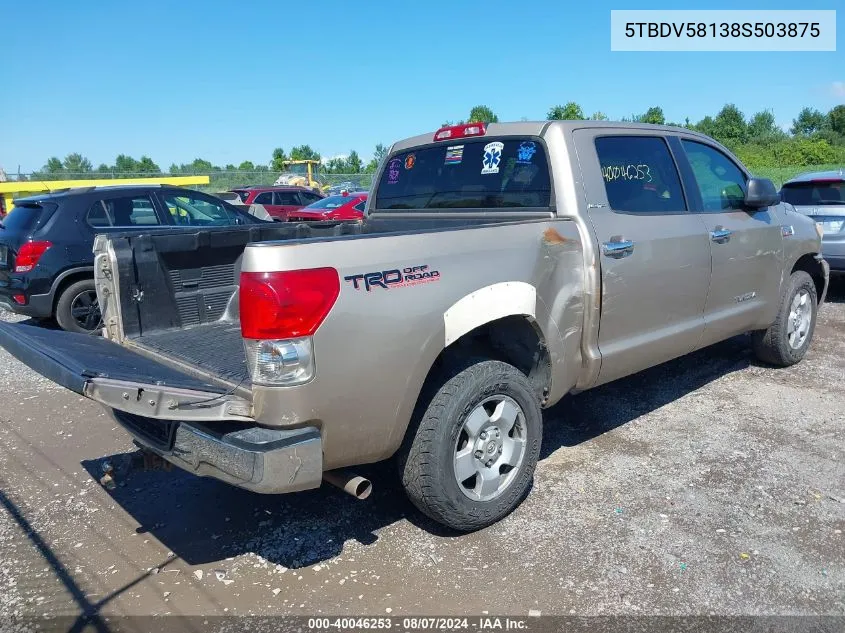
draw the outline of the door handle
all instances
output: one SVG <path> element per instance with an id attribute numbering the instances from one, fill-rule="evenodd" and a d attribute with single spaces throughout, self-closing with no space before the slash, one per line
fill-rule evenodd
<path id="1" fill-rule="evenodd" d="M 621 238 L 611 238 L 611 241 L 602 243 L 602 250 L 605 256 L 617 258 L 621 258 L 632 254 L 634 249 L 634 242 L 629 240 L 625 240 Z"/>
<path id="2" fill-rule="evenodd" d="M 730 239 L 731 234 L 732 236 L 732 231 L 724 228 L 723 226 L 716 226 L 710 233 L 711 240 L 716 243 L 727 243 Z"/>

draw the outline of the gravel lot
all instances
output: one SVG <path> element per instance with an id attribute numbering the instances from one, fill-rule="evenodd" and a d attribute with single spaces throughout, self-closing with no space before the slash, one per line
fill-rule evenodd
<path id="1" fill-rule="evenodd" d="M 0 615 L 78 614 L 84 611 L 108 615 L 163 614 L 513 614 L 706 614 L 729 615 L 782 614 L 845 615 L 845 417 L 841 393 L 845 371 L 845 279 L 835 279 L 809 357 L 797 367 L 779 371 L 756 364 L 743 337 L 564 401 L 547 413 L 543 455 L 530 497 L 511 517 L 481 532 L 457 537 L 420 517 L 401 494 L 388 468 L 369 467 L 376 491 L 363 503 L 330 488 L 276 498 L 256 495 L 179 472 L 145 471 L 137 465 L 132 444 L 96 405 L 43 379 L 0 351 Z M 111 493 L 97 483 L 104 458 L 117 464 L 119 486 Z"/>

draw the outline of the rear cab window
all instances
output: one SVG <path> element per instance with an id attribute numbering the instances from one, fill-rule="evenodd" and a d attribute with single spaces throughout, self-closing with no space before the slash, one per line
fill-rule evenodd
<path id="1" fill-rule="evenodd" d="M 506 136 L 502 137 L 476 137 L 442 142 L 397 153 L 389 157 L 376 189 L 373 209 L 379 211 L 466 209 L 548 209 L 551 205 L 551 182 L 545 148 L 538 138 Z"/>
<path id="2" fill-rule="evenodd" d="M 678 170 L 664 138 L 638 135 L 601 136 L 594 140 L 609 206 L 614 211 L 646 214 L 661 213 L 682 213 L 688 211 Z"/>

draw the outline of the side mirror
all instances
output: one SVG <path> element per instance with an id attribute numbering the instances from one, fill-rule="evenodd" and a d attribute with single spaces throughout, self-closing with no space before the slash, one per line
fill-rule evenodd
<path id="1" fill-rule="evenodd" d="M 747 208 L 754 209 L 759 209 L 778 204 L 780 201 L 780 197 L 772 181 L 765 178 L 752 178 L 748 180 L 746 193 L 744 199 L 744 204 Z"/>

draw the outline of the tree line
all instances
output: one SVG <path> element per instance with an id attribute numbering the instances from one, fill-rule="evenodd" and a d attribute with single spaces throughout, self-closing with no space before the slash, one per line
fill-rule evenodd
<path id="1" fill-rule="evenodd" d="M 839 105 L 825 113 L 810 107 L 803 107 L 787 132 L 778 126 L 771 110 L 764 110 L 747 117 L 733 104 L 726 104 L 713 116 L 709 115 L 694 123 L 687 118 L 683 123 L 667 122 L 661 106 L 650 107 L 644 113 L 621 117 L 620 121 L 673 125 L 701 132 L 716 139 L 729 148 L 750 168 L 815 165 L 845 163 L 845 105 Z M 52 156 L 39 171 L 32 175 L 32 179 L 56 179 L 64 176 L 106 178 L 121 174 L 157 174 L 164 173 L 149 156 L 141 156 L 138 160 L 124 154 L 117 155 L 113 165 L 101 164 L 95 169 L 90 160 L 78 153 L 70 153 L 63 160 Z M 171 175 L 210 174 L 217 172 L 283 172 L 285 160 L 322 160 L 321 154 L 306 144 L 292 147 L 288 153 L 281 147 L 275 148 L 267 164 L 256 164 L 246 160 L 237 165 L 217 166 L 201 157 L 188 164 L 171 164 L 168 170 Z M 355 149 L 341 157 L 333 157 L 323 162 L 322 171 L 328 174 L 373 174 L 388 149 L 380 143 L 375 146 L 372 159 L 365 164 Z M 610 120 L 607 115 L 599 111 L 587 117 L 578 102 L 552 106 L 546 114 L 546 120 Z M 443 121 L 443 126 L 467 122 L 499 122 L 498 116 L 489 106 L 479 105 L 472 108 L 467 118 L 459 121 Z"/>

